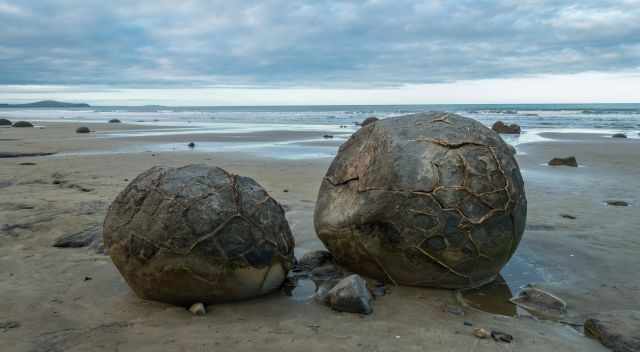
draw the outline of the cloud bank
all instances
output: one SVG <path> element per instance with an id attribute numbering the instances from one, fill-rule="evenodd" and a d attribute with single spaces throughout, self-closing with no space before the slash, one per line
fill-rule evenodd
<path id="1" fill-rule="evenodd" d="M 640 0 L 565 1 L 523 0 L 414 1 L 398 0 L 338 1 L 293 1 L 277 0 L 255 1 L 185 1 L 153 0 L 130 1 L 30 0 L 14 1 L 0 0 L 0 85 L 84 85 L 134 87 L 173 87 L 242 86 L 270 88 L 303 87 L 380 87 L 593 72 L 613 73 L 638 70 L 640 66 Z"/>

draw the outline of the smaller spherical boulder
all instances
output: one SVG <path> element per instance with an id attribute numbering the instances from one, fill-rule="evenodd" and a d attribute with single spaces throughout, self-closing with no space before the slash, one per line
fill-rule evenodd
<path id="1" fill-rule="evenodd" d="M 1 120 L 0 118 L 0 126 L 11 126 L 12 124 L 12 122 L 10 120 L 2 118 Z"/>
<path id="2" fill-rule="evenodd" d="M 13 124 L 14 129 L 15 128 L 30 128 L 34 127 L 32 123 L 25 121 L 19 121 Z"/>
<path id="3" fill-rule="evenodd" d="M 76 133 L 80 134 L 84 134 L 92 132 L 88 129 L 90 128 L 82 126 L 84 127 L 80 127 L 76 129 Z"/>
<path id="4" fill-rule="evenodd" d="M 139 175 L 119 194 L 110 207 L 104 222 L 104 244 L 115 265 L 136 294 L 142 298 L 185 306 L 200 302 L 208 304 L 246 299 L 269 293 L 281 286 L 294 262 L 294 241 L 283 208 L 260 185 L 250 178 L 231 174 L 220 168 L 203 165 L 191 165 L 180 168 L 154 167 Z"/>

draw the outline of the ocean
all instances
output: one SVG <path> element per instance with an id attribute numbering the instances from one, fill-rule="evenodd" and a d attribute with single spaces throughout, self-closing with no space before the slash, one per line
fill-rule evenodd
<path id="1" fill-rule="evenodd" d="M 124 131 L 98 132 L 97 136 L 104 138 L 122 138 L 137 136 L 213 133 L 242 133 L 272 131 L 315 131 L 335 134 L 337 141 L 345 139 L 358 128 L 355 124 L 370 116 L 381 118 L 426 111 L 442 111 L 453 112 L 478 120 L 488 126 L 499 120 L 509 123 L 517 123 L 522 127 L 523 135 L 502 137 L 514 146 L 548 139 L 541 136 L 542 132 L 576 133 L 598 133 L 604 136 L 621 132 L 632 138 L 640 138 L 640 104 L 526 104 L 484 105 L 378 105 L 332 106 L 193 107 L 137 106 L 102 106 L 80 109 L 0 109 L 0 117 L 16 120 L 29 120 L 38 123 L 55 122 L 104 123 L 111 119 L 118 119 L 125 123 L 153 127 L 166 127 L 161 130 L 153 128 Z M 320 133 L 317 139 L 296 140 L 272 143 L 200 143 L 198 151 L 219 151 L 226 150 L 257 151 L 266 156 L 278 156 L 288 158 L 304 158 L 327 157 L 335 155 L 336 145 L 308 146 L 303 143 L 323 141 Z M 171 144 L 157 145 L 142 145 L 134 151 L 183 151 L 186 146 Z"/>

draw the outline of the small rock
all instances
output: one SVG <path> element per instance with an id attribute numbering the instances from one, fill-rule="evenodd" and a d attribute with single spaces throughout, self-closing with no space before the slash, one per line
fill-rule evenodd
<path id="1" fill-rule="evenodd" d="M 516 296 L 510 299 L 511 302 L 540 318 L 557 320 L 566 314 L 567 305 L 563 300 L 552 294 L 541 289 L 530 286 L 527 286 Z"/>
<path id="2" fill-rule="evenodd" d="M 379 120 L 377 117 L 373 117 L 373 116 L 365 119 L 361 124 L 362 127 L 364 127 L 370 124 L 374 123 Z"/>
<path id="3" fill-rule="evenodd" d="M 283 191 L 284 193 L 288 193 L 290 191 L 288 189 L 284 189 Z"/>
<path id="4" fill-rule="evenodd" d="M 333 135 L 329 135 L 327 134 L 322 137 L 326 139 L 331 139 L 335 137 Z"/>
<path id="5" fill-rule="evenodd" d="M 576 216 L 575 216 L 568 214 L 561 214 L 559 215 L 563 218 L 574 220 L 576 219 Z"/>
<path id="6" fill-rule="evenodd" d="M 20 327 L 20 323 L 17 321 L 0 321 L 0 330 L 3 332 L 5 332 L 11 329 L 17 328 Z"/>
<path id="7" fill-rule="evenodd" d="M 372 305 L 373 298 L 367 288 L 367 284 L 365 280 L 357 274 L 353 274 L 341 280 L 328 292 L 327 297 L 328 303 L 335 311 L 366 314 L 371 314 L 373 310 Z"/>
<path id="8" fill-rule="evenodd" d="M 195 148 L 195 143 L 194 142 L 190 142 L 188 145 L 189 148 Z"/>
<path id="9" fill-rule="evenodd" d="M 194 303 L 189 309 L 189 311 L 194 315 L 198 316 L 202 316 L 206 315 L 207 312 L 205 307 L 203 303 Z"/>
<path id="10" fill-rule="evenodd" d="M 110 120 L 107 122 L 112 123 L 120 123 L 122 122 L 118 119 L 114 119 L 116 118 Z"/>
<path id="11" fill-rule="evenodd" d="M 622 133 L 617 133 L 612 135 L 612 138 L 627 138 L 626 134 Z"/>
<path id="12" fill-rule="evenodd" d="M 14 129 L 15 128 L 30 128 L 34 127 L 32 123 L 25 121 L 19 121 L 13 124 Z"/>
<path id="13" fill-rule="evenodd" d="M 578 167 L 578 164 L 576 159 L 574 155 L 569 157 L 561 158 L 554 158 L 548 162 L 549 167 L 550 166 L 563 166 Z"/>
<path id="14" fill-rule="evenodd" d="M 478 338 L 483 339 L 489 338 L 491 335 L 491 333 L 485 329 L 483 328 L 474 328 L 473 331 L 473 335 Z"/>
<path id="15" fill-rule="evenodd" d="M 12 122 L 10 120 L 2 118 L 1 120 L 0 118 L 0 126 L 11 126 L 12 124 Z"/>
<path id="16" fill-rule="evenodd" d="M 89 276 L 85 276 L 83 280 L 84 281 L 86 282 L 87 281 L 93 280 L 91 279 L 93 278 Z"/>
<path id="17" fill-rule="evenodd" d="M 584 335 L 597 339 L 606 347 L 615 352 L 627 352 L 640 351 L 640 311 L 611 311 L 613 312 L 598 313 L 586 319 L 584 326 Z"/>
<path id="18" fill-rule="evenodd" d="M 464 316 L 465 312 L 464 311 L 461 307 L 455 306 L 447 306 L 447 312 L 450 314 L 458 316 Z"/>
<path id="19" fill-rule="evenodd" d="M 76 129 L 76 133 L 83 134 L 89 133 L 91 132 L 89 128 L 84 126 L 83 127 L 79 127 Z"/>
<path id="20" fill-rule="evenodd" d="M 494 330 L 491 333 L 491 337 L 492 337 L 494 341 L 499 342 L 511 343 L 513 340 L 513 336 L 509 334 L 502 332 Z"/>
<path id="21" fill-rule="evenodd" d="M 24 166 L 33 166 L 38 165 L 34 162 L 21 162 L 23 163 L 19 163 L 19 165 Z"/>
<path id="22" fill-rule="evenodd" d="M 492 128 L 495 132 L 503 134 L 519 134 L 521 133 L 521 129 L 519 125 L 515 124 L 507 125 L 503 122 L 502 121 L 498 121 L 493 124 Z"/>
<path id="23" fill-rule="evenodd" d="M 473 323 L 469 321 L 465 321 L 462 323 L 466 326 L 473 326 Z"/>
<path id="24" fill-rule="evenodd" d="M 75 233 L 61 236 L 54 241 L 53 247 L 62 248 L 77 248 L 86 247 L 90 245 L 100 237 L 102 237 L 102 225 L 94 225 L 80 232 Z"/>
<path id="25" fill-rule="evenodd" d="M 297 261 L 297 266 L 303 270 L 311 270 L 315 268 L 329 263 L 333 263 L 333 256 L 330 252 L 323 250 L 317 250 L 315 251 L 307 252 Z"/>
<path id="26" fill-rule="evenodd" d="M 606 203 L 607 205 L 612 206 L 616 206 L 625 207 L 629 206 L 629 203 L 625 201 L 619 200 L 607 200 Z"/>

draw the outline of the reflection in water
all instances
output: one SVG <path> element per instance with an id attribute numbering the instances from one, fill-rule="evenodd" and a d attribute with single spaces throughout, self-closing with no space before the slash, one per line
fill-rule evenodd
<path id="1" fill-rule="evenodd" d="M 491 313 L 509 316 L 526 315 L 527 313 L 508 300 L 518 294 L 527 284 L 544 282 L 545 281 L 539 270 L 529 263 L 516 250 L 516 253 L 502 270 L 500 275 L 491 283 L 476 289 L 460 291 L 458 297 L 463 300 L 463 303 L 474 308 Z"/>
<path id="2" fill-rule="evenodd" d="M 316 284 L 311 279 L 305 278 L 297 278 L 291 289 L 287 291 L 287 295 L 288 295 L 294 300 L 300 302 L 308 302 L 313 299 L 316 292 Z"/>
<path id="3" fill-rule="evenodd" d="M 461 292 L 461 296 L 465 304 L 472 307 L 486 312 L 508 316 L 517 316 L 517 307 L 508 300 L 513 296 L 513 294 L 509 286 L 502 276 L 500 275 L 491 283 L 476 289 L 466 290 Z"/>

